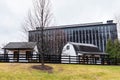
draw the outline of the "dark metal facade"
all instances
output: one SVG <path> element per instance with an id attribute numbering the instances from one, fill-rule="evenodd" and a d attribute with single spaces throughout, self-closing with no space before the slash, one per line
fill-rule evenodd
<path id="1" fill-rule="evenodd" d="M 72 42 L 85 43 L 97 45 L 100 51 L 104 52 L 106 47 L 107 40 L 110 39 L 114 40 L 117 39 L 117 27 L 116 23 L 110 22 L 108 22 L 104 24 L 102 23 L 88 24 L 70 25 L 60 26 L 45 28 L 45 33 L 43 33 L 47 35 L 47 39 L 51 38 L 50 37 L 55 35 L 55 31 L 60 30 L 62 30 L 64 33 L 65 41 L 63 43 L 65 46 L 66 42 Z M 29 32 L 29 41 L 31 42 L 35 42 L 39 40 L 40 31 L 38 27 L 36 30 L 30 31 Z M 56 45 L 51 45 L 54 46 Z"/>

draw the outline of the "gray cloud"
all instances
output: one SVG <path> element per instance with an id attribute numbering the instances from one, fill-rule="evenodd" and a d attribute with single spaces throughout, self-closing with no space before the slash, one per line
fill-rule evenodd
<path id="1" fill-rule="evenodd" d="M 68 24 L 73 24 L 77 23 L 77 24 L 81 23 L 98 22 L 104 21 L 104 22 L 109 19 L 113 19 L 116 14 L 119 13 L 120 9 L 120 0 L 51 0 L 52 2 L 52 10 L 56 21 L 55 21 L 57 25 Z M 29 8 L 30 9 L 32 4 L 31 1 L 32 0 L 0 0 L 0 35 L 1 41 L 0 39 L 0 44 L 5 42 L 18 41 L 20 40 L 19 37 L 20 36 L 21 24 L 24 20 L 24 18 L 27 14 Z"/>
<path id="2" fill-rule="evenodd" d="M 115 16 L 113 15 L 118 12 L 120 8 L 120 3 L 119 5 L 120 1 L 118 0 L 52 0 L 56 3 L 54 4 L 53 2 L 53 6 L 55 6 L 54 8 L 55 10 L 53 11 L 57 11 L 54 13 L 57 15 L 55 15 L 57 19 L 55 19 L 59 21 L 58 24 L 65 24 L 80 23 L 87 22 L 102 21 L 106 21 L 107 19 L 111 19 Z"/>
<path id="3" fill-rule="evenodd" d="M 0 0 L 0 37 L 1 41 L 0 39 L 0 44 L 7 43 L 13 41 L 20 41 L 21 36 L 20 33 L 21 27 L 21 23 L 23 22 L 25 15 L 26 17 L 27 12 L 30 7 L 31 3 L 30 0 Z"/>
<path id="4" fill-rule="evenodd" d="M 120 15 L 120 0 L 51 0 L 53 1 L 53 5 L 55 14 L 55 17 L 57 21 L 58 25 L 63 24 L 76 24 L 83 23 L 98 22 L 106 22 L 106 20 L 113 19 L 115 19 L 113 18 L 117 15 Z M 120 28 L 119 31 L 120 33 Z M 120 39 L 120 34 L 119 37 Z"/>

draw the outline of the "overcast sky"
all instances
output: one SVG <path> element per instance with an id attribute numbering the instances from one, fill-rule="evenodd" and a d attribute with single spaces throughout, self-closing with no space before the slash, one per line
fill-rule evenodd
<path id="1" fill-rule="evenodd" d="M 108 20 L 114 19 L 114 16 L 120 14 L 120 0 L 52 0 L 52 11 L 54 15 L 53 14 L 54 21 L 54 25 L 74 24 L 86 23 L 95 22 L 106 22 Z M 20 41 L 22 40 L 21 33 L 21 25 L 23 22 L 28 11 L 31 7 L 32 5 L 32 1 L 30 0 L 0 0 L 0 45 L 3 44 L 14 41 Z"/>

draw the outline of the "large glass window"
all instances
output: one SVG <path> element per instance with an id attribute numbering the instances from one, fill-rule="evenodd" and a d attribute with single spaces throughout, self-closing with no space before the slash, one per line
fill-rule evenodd
<path id="1" fill-rule="evenodd" d="M 75 30 L 73 30 L 73 42 L 77 42 L 75 41 L 75 37 L 76 33 L 75 35 Z"/>
<path id="2" fill-rule="evenodd" d="M 79 32 L 80 43 L 82 43 L 82 35 L 81 37 L 82 34 L 80 29 Z"/>
<path id="3" fill-rule="evenodd" d="M 89 30 L 89 34 L 90 36 L 89 41 L 90 39 L 90 44 L 92 44 L 92 32 L 93 31 Z"/>
<path id="4" fill-rule="evenodd" d="M 83 37 L 83 43 L 85 43 L 85 30 L 83 30 L 83 35 L 82 33 Z"/>
<path id="5" fill-rule="evenodd" d="M 97 44 L 99 47 L 99 36 L 98 29 L 96 29 L 96 38 Z"/>
<path id="6" fill-rule="evenodd" d="M 72 42 L 72 32 L 70 28 L 70 42 Z"/>
<path id="7" fill-rule="evenodd" d="M 95 45 L 96 44 L 95 41 L 95 34 L 96 34 L 94 30 L 95 29 L 92 29 L 93 35 L 93 44 Z"/>
<path id="8" fill-rule="evenodd" d="M 86 32 L 86 42 L 89 43 L 89 33 L 87 29 Z"/>
<path id="9" fill-rule="evenodd" d="M 80 41 L 78 39 L 78 30 L 76 30 L 76 42 Z"/>
<path id="10" fill-rule="evenodd" d="M 67 29 L 67 35 L 66 38 L 67 36 L 67 41 L 70 42 L 70 29 Z"/>

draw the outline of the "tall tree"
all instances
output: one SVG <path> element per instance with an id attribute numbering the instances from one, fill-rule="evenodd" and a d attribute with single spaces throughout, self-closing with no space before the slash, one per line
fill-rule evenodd
<path id="1" fill-rule="evenodd" d="M 25 24 L 23 25 L 23 29 L 26 35 L 26 32 L 28 36 L 28 31 L 32 30 L 36 30 L 36 27 L 38 32 L 37 34 L 33 34 L 33 36 L 29 37 L 30 41 L 32 41 L 37 42 L 38 52 L 40 55 L 41 53 L 41 62 L 44 69 L 44 54 L 49 53 L 53 53 L 53 52 L 57 54 L 61 54 L 61 53 L 63 46 L 63 42 L 67 41 L 65 39 L 65 33 L 61 30 L 55 30 L 55 33 L 51 32 L 52 33 L 48 33 L 45 27 L 50 27 L 52 19 L 53 18 L 52 15 L 50 7 L 51 7 L 50 0 L 33 0 L 33 10 L 28 12 L 28 16 L 26 20 L 25 19 Z M 34 37 L 35 36 L 37 37 Z"/>
<path id="2" fill-rule="evenodd" d="M 29 32 L 27 31 L 33 30 L 37 29 L 35 28 L 38 27 L 42 28 L 50 26 L 52 19 L 51 7 L 51 3 L 50 0 L 33 0 L 33 9 L 29 10 L 28 13 L 28 14 L 23 25 L 22 24 L 24 32 L 27 33 Z"/>
<path id="3" fill-rule="evenodd" d="M 118 39 L 117 38 L 114 42 L 114 57 L 119 58 L 120 58 L 120 43 Z"/>
<path id="4" fill-rule="evenodd" d="M 32 10 L 28 12 L 28 16 L 27 19 L 26 19 L 24 24 L 23 27 L 24 32 L 28 34 L 28 31 L 33 30 L 35 30 L 37 26 L 38 27 L 39 27 L 40 34 L 40 38 L 41 39 L 37 40 L 38 53 L 41 54 L 41 64 L 44 69 L 44 54 L 45 50 L 44 52 L 44 47 L 45 39 L 44 41 L 45 37 L 44 39 L 45 34 L 44 36 L 45 32 L 44 34 L 44 28 L 49 26 L 52 19 L 52 15 L 50 7 L 51 7 L 50 0 L 33 0 L 33 10 Z"/>
<path id="5" fill-rule="evenodd" d="M 113 41 L 109 39 L 107 42 L 106 51 L 110 56 L 112 58 L 120 58 L 120 43 L 118 39 L 117 39 Z"/>
<path id="6" fill-rule="evenodd" d="M 114 44 L 112 40 L 110 39 L 108 39 L 106 47 L 106 53 L 107 53 L 111 56 L 109 57 L 113 57 L 114 48 Z"/>
<path id="7" fill-rule="evenodd" d="M 59 29 L 58 29 L 54 31 L 54 33 L 51 38 L 51 42 L 53 46 L 53 53 L 56 55 L 61 55 L 64 44 L 65 46 L 66 41 L 65 34 L 63 30 Z"/>

